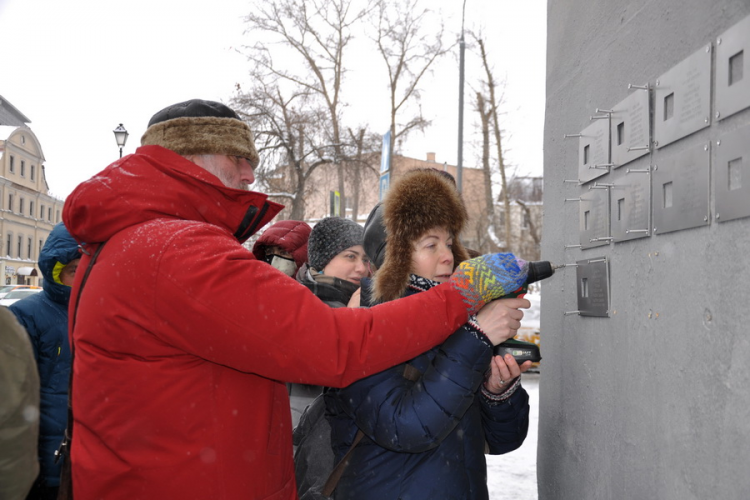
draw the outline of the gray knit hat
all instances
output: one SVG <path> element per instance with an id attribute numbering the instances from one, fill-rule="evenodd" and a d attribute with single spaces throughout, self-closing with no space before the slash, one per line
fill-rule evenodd
<path id="1" fill-rule="evenodd" d="M 314 226 L 308 240 L 308 260 L 310 267 L 321 272 L 335 256 L 346 249 L 356 245 L 363 245 L 363 228 L 353 220 L 336 217 L 329 217 L 321 220 Z"/>

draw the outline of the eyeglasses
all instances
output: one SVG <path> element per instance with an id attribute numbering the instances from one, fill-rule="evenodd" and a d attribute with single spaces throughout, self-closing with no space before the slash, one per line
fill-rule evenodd
<path id="1" fill-rule="evenodd" d="M 236 161 L 238 164 L 241 160 L 245 160 L 249 166 L 253 169 L 255 169 L 257 164 L 257 163 L 252 161 L 250 158 L 239 156 L 234 155 L 232 156 Z"/>

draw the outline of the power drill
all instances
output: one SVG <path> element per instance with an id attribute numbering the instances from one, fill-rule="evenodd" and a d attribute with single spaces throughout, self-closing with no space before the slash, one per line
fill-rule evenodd
<path id="1" fill-rule="evenodd" d="M 513 339 L 509 339 L 504 342 L 494 347 L 494 355 L 503 356 L 507 354 L 511 354 L 519 365 L 526 361 L 539 362 L 542 358 L 540 352 L 539 346 L 533 343 Z M 548 261 L 537 261 L 535 262 L 528 262 L 528 277 L 524 285 L 516 291 L 503 297 L 504 298 L 523 298 L 528 291 L 528 286 L 533 283 L 552 276 L 558 268 L 564 266 L 557 266 L 552 264 Z"/>

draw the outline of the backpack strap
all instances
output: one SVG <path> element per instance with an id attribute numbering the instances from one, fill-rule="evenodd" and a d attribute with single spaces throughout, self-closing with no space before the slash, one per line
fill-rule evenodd
<path id="1" fill-rule="evenodd" d="M 327 497 L 331 496 L 342 476 L 344 471 L 348 465 L 352 454 L 355 448 L 364 437 L 364 433 L 359 429 L 354 440 L 347 452 L 334 468 L 328 478 L 322 490 L 322 494 Z M 408 363 L 404 365 L 403 376 L 406 379 L 415 382 L 419 379 L 422 373 L 416 368 Z"/>
<path id="2" fill-rule="evenodd" d="M 61 480 L 57 499 L 62 500 L 73 499 L 72 471 L 71 456 L 70 452 L 72 443 L 73 425 L 72 395 L 73 389 L 73 367 L 75 352 L 73 339 L 71 334 L 70 340 L 71 358 L 71 370 L 69 378 L 67 425 L 64 433 L 64 437 L 59 447 L 55 452 L 55 463 L 64 457 L 61 473 Z M 82 291 L 92 268 L 105 244 L 101 243 L 96 250 L 91 259 L 83 276 L 78 292 L 72 317 L 70 318 L 71 328 L 71 333 L 74 331 L 78 308 Z"/>

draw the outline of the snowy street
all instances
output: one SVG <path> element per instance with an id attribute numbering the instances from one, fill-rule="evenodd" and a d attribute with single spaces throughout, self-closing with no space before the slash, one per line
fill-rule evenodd
<path id="1" fill-rule="evenodd" d="M 504 455 L 494 456 L 487 455 L 488 481 L 489 495 L 491 500 L 538 500 L 536 469 L 538 422 L 539 383 L 540 373 L 527 373 L 522 375 L 522 385 L 529 394 L 530 414 L 529 431 L 526 439 L 520 449 Z"/>

